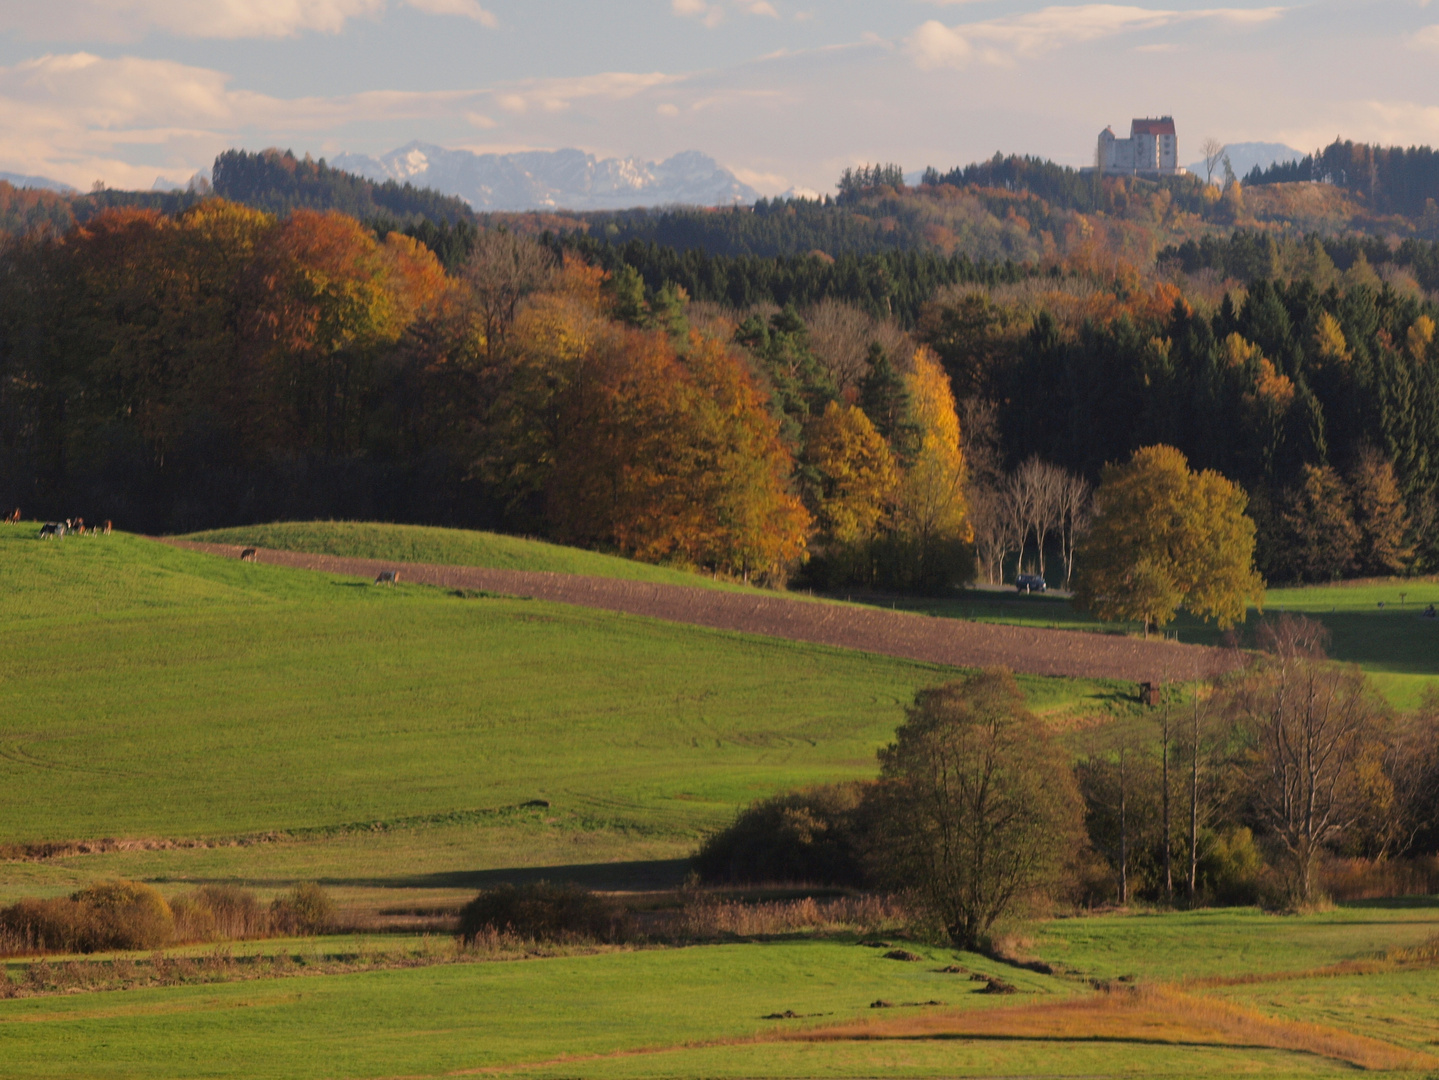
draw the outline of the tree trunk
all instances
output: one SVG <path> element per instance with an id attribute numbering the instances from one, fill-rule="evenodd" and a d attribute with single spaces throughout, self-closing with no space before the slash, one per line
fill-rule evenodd
<path id="1" fill-rule="evenodd" d="M 1128 906 L 1128 848 L 1127 825 L 1127 782 L 1125 752 L 1121 746 L 1119 756 L 1119 822 L 1120 826 L 1119 847 L 1119 906 Z"/>
<path id="2" fill-rule="evenodd" d="M 1164 885 L 1166 902 L 1172 905 L 1174 897 L 1172 863 L 1171 806 L 1169 755 L 1170 732 L 1169 727 L 1169 705 L 1165 703 L 1162 721 L 1162 812 Z"/>
<path id="3" fill-rule="evenodd" d="M 1190 793 L 1189 852 L 1189 868 L 1186 886 L 1187 898 L 1192 907 L 1195 901 L 1197 890 L 1197 852 L 1199 788 L 1200 718 L 1197 686 L 1194 692 L 1194 704 L 1192 730 Z"/>

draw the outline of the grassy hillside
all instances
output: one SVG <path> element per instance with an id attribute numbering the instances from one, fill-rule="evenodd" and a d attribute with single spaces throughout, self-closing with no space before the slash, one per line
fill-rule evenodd
<path id="1" fill-rule="evenodd" d="M 103 873 L 278 880 L 320 876 L 345 884 L 473 887 L 473 872 L 498 867 L 676 858 L 741 805 L 777 789 L 875 773 L 874 750 L 888 739 L 917 688 L 947 679 L 944 668 L 519 599 L 463 597 L 421 586 L 377 588 L 353 579 L 193 554 L 123 534 L 39 542 L 31 526 L 0 526 L 0 789 L 27 795 L 0 801 L 0 843 L 127 837 L 160 841 L 159 850 L 125 850 L 7 866 L 0 897 L 32 890 L 57 891 Z M 1037 709 L 1106 708 L 1120 688 L 1096 682 L 1022 679 Z M 292 843 L 175 849 L 169 841 L 198 837 L 241 838 L 283 832 Z"/>
<path id="2" fill-rule="evenodd" d="M 1263 615 L 1300 614 L 1322 621 L 1332 635 L 1330 654 L 1340 660 L 1359 664 L 1397 707 L 1411 708 L 1418 703 L 1427 685 L 1439 685 L 1439 621 L 1421 618 L 1426 605 L 1439 603 L 1439 579 L 1394 579 L 1267 590 Z M 1100 632 L 1134 631 L 1135 627 L 1103 623 L 1058 596 L 1030 596 L 1010 591 L 972 591 L 954 599 L 897 601 L 900 607 L 935 615 L 983 621 Z M 1183 642 L 1218 645 L 1222 636 L 1218 628 L 1182 614 L 1166 631 Z M 1254 627 L 1262 613 L 1253 608 L 1239 633 L 1252 644 Z"/>
<path id="3" fill-rule="evenodd" d="M 707 576 L 541 541 L 478 531 L 389 524 L 338 522 L 309 522 L 248 526 L 190 534 L 182 539 L 210 543 L 250 545 L 306 553 L 519 571 L 536 571 L 597 576 L 645 582 L 734 589 Z"/>
<path id="4" fill-rule="evenodd" d="M 923 962 L 896 962 L 848 937 L 758 941 L 675 949 L 622 950 L 502 963 L 476 963 L 0 1001 L 0 1048 L 7 1077 L 320 1077 L 439 1076 L 472 1070 L 546 1077 L 834 1077 L 1157 1076 L 1195 1078 L 1249 1075 L 1316 1077 L 1355 1072 L 1355 1056 L 1433 1051 L 1432 1003 L 1439 979 L 1435 966 L 1397 966 L 1380 958 L 1439 932 L 1439 905 L 1422 901 L 1354 904 L 1329 913 L 1279 919 L 1247 910 L 1077 917 L 1045 924 L 1033 947 L 1060 972 L 1044 976 L 969 954 L 907 941 Z M 1018 988 L 1017 995 L 984 994 L 969 972 L 998 975 Z M 263 943 L 265 950 L 286 949 L 305 967 L 331 946 Z M 1094 993 L 1089 979 L 1126 978 L 1116 993 Z M 1220 983 L 1178 983 L 1185 976 L 1219 977 Z M 1368 968 L 1332 968 L 1360 958 Z"/>
<path id="5" fill-rule="evenodd" d="M 314 553 L 521 570 L 539 570 L 708 587 L 736 588 L 699 575 L 537 541 L 481 532 L 394 525 L 345 523 L 292 523 L 212 531 L 185 538 L 209 542 L 254 545 Z M 1439 580 L 1392 579 L 1376 582 L 1268 590 L 1265 613 L 1297 612 L 1323 621 L 1333 636 L 1331 653 L 1339 659 L 1360 664 L 1397 706 L 1409 708 L 1418 703 L 1426 686 L 1439 681 L 1439 621 L 1419 618 L 1426 605 L 1439 603 Z M 1121 632 L 1135 628 L 1101 622 L 1058 597 L 975 590 L 947 600 L 882 598 L 871 602 L 935 615 L 978 621 L 1104 632 Z M 1183 641 L 1216 645 L 1222 636 L 1214 626 L 1183 616 L 1168 631 Z M 1248 626 L 1250 632 L 1261 613 L 1251 609 Z"/>

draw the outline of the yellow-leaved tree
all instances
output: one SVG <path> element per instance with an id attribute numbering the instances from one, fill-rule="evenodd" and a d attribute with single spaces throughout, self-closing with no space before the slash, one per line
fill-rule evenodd
<path id="1" fill-rule="evenodd" d="M 1171 446 L 1142 447 L 1126 464 L 1107 466 L 1095 495 L 1095 518 L 1079 552 L 1075 597 L 1077 605 L 1108 621 L 1143 621 L 1145 628 L 1166 626 L 1180 608 L 1225 628 L 1243 620 L 1249 603 L 1262 604 L 1264 583 L 1254 567 L 1255 526 L 1246 515 L 1247 495 L 1215 470 L 1192 471 L 1184 454 Z"/>
<path id="2" fill-rule="evenodd" d="M 899 479 L 895 458 L 888 445 L 862 409 L 830 401 L 822 414 L 809 423 L 805 443 L 805 463 L 818 481 L 814 499 L 816 520 L 827 541 L 844 546 L 871 539 L 889 514 Z"/>
<path id="3" fill-rule="evenodd" d="M 965 493 L 967 470 L 962 447 L 960 427 L 950 383 L 936 355 L 927 348 L 920 348 L 914 356 L 912 372 L 905 378 L 910 399 L 910 417 L 918 432 L 918 448 L 900 483 L 894 519 L 890 557 L 895 560 L 890 573 L 897 583 L 933 591 L 973 576 L 973 535 Z"/>

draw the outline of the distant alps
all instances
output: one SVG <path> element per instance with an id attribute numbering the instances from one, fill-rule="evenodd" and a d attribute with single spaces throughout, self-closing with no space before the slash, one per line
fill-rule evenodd
<path id="1" fill-rule="evenodd" d="M 613 210 L 674 204 L 712 206 L 754 203 L 760 195 L 705 153 L 684 152 L 658 163 L 631 158 L 601 159 L 579 150 L 532 151 L 503 154 L 483 154 L 414 142 L 379 157 L 344 153 L 329 159 L 329 165 L 378 182 L 393 180 L 458 196 L 480 211 L 575 210 Z"/>

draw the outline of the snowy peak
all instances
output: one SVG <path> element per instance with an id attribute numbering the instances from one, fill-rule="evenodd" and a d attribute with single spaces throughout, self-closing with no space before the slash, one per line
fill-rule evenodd
<path id="1" fill-rule="evenodd" d="M 759 194 L 706 155 L 694 151 L 678 154 L 659 164 L 632 158 L 599 159 L 580 150 L 534 151 L 505 154 L 481 154 L 414 142 L 376 158 L 364 155 L 342 154 L 329 161 L 332 166 L 379 182 L 390 180 L 427 187 L 465 199 L 475 210 L 520 211 L 541 209 L 608 210 L 675 204 L 714 206 L 754 202 Z"/>

